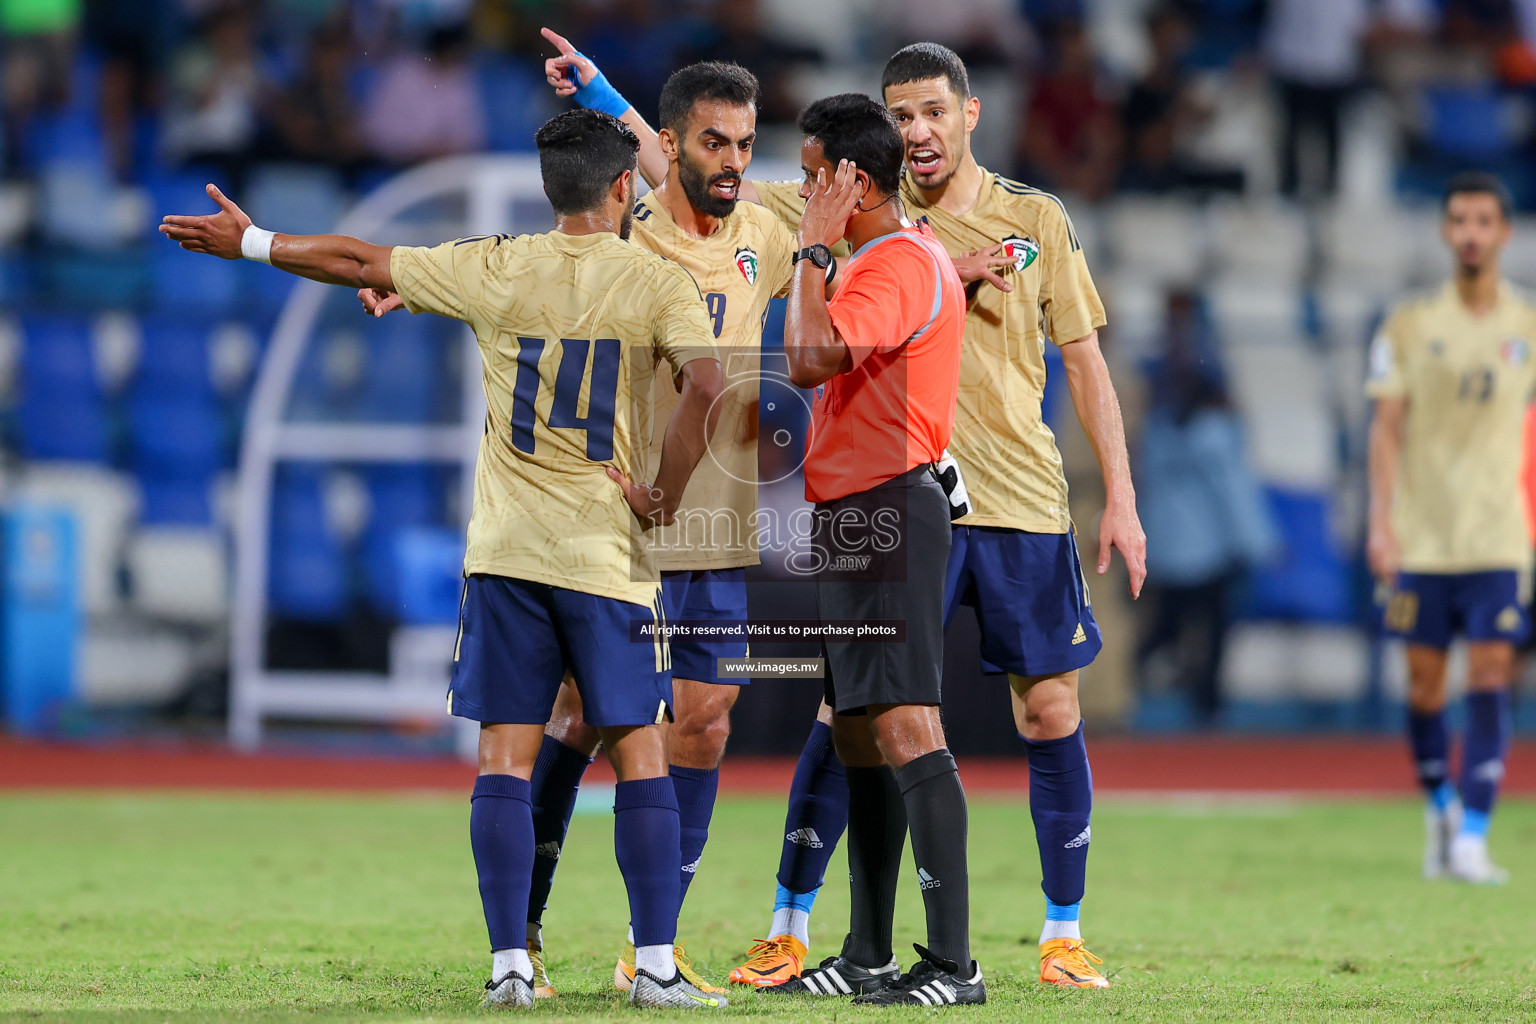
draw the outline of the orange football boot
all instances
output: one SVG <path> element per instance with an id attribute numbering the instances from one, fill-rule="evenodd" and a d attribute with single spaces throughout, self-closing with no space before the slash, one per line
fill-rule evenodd
<path id="1" fill-rule="evenodd" d="M 1061 938 L 1049 941 L 1040 945 L 1041 965 L 1040 981 L 1062 987 L 1093 988 L 1109 988 L 1109 981 L 1094 967 L 1104 962 L 1085 948 L 1082 939 Z"/>
<path id="2" fill-rule="evenodd" d="M 762 988 L 777 986 L 800 976 L 809 949 L 793 936 L 785 934 L 774 938 L 759 940 L 749 951 L 747 960 L 729 973 L 728 982 Z"/>

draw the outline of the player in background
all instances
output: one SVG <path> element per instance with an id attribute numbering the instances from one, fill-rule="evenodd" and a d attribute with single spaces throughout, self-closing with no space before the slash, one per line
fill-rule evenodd
<path id="1" fill-rule="evenodd" d="M 1061 200 L 979 167 L 969 145 L 981 111 L 959 56 L 937 44 L 919 43 L 893 55 L 883 74 L 883 96 L 903 133 L 906 161 L 900 196 L 909 214 L 922 214 L 971 288 L 952 453 L 960 467 L 970 512 L 957 521 L 949 566 L 947 620 L 962 602 L 976 607 L 985 670 L 1009 673 L 1015 718 L 1030 761 L 1031 799 L 1047 905 L 1040 938 L 1041 981 L 1072 987 L 1106 987 L 1081 939 L 1079 917 L 1090 837 L 1091 780 L 1077 696 L 1078 670 L 1094 659 L 1102 644 L 1077 555 L 1060 455 L 1041 414 L 1047 338 L 1060 348 L 1075 408 L 1104 474 L 1107 507 L 1100 522 L 1097 572 L 1106 573 L 1114 547 L 1126 558 L 1133 598 L 1145 580 L 1145 538 L 1136 511 L 1119 403 L 1096 337 L 1106 318 Z M 783 983 L 801 972 L 813 901 L 847 820 L 845 786 L 831 742 L 830 712 L 824 705 L 799 759 L 790 796 L 771 928 L 730 980 L 759 987 Z M 657 136 L 611 88 L 591 60 L 564 47 L 545 69 L 556 91 L 585 103 L 590 89 L 641 138 L 640 170 L 649 178 L 658 160 Z M 797 224 L 804 205 L 798 183 L 742 182 L 739 198 L 762 203 L 788 223 Z"/>
<path id="2" fill-rule="evenodd" d="M 695 988 L 677 972 L 673 952 L 679 893 L 679 811 L 666 765 L 662 722 L 671 715 L 672 693 L 658 570 L 644 531 L 672 520 L 691 472 L 704 454 L 724 380 L 695 282 L 678 265 L 627 244 L 634 202 L 637 139 L 618 121 L 592 111 L 572 111 L 550 120 L 536 135 L 544 186 L 557 218 L 550 234 L 467 238 L 430 248 L 376 246 L 340 236 L 292 236 L 262 231 L 210 185 L 222 212 L 209 217 L 167 217 L 160 230 L 189 250 L 235 259 L 245 256 L 320 282 L 361 288 L 371 310 L 395 296 L 412 310 L 462 319 L 480 339 L 488 413 L 478 459 L 465 565 L 466 582 L 449 696 L 449 712 L 482 722 L 469 832 L 494 959 L 487 1005 L 532 1006 L 534 978 L 524 929 L 535 847 L 530 781 L 562 677 L 570 671 L 616 771 L 615 844 L 629 899 L 639 962 L 630 1002 L 638 1006 L 723 1007 L 726 1000 Z M 680 393 L 654 484 L 631 483 L 645 468 L 655 370 L 661 358 L 670 363 Z M 637 623 L 654 639 L 635 642 Z"/>
<path id="3" fill-rule="evenodd" d="M 1516 647 L 1527 632 L 1531 547 L 1521 486 L 1524 419 L 1536 381 L 1536 306 L 1501 277 L 1500 256 L 1511 235 L 1509 194 L 1495 177 L 1467 172 L 1451 179 L 1445 192 L 1441 234 L 1456 263 L 1452 279 L 1433 293 L 1403 302 L 1391 313 L 1372 345 L 1367 392 L 1375 401 L 1369 437 L 1369 561 L 1373 573 L 1391 592 L 1384 619 L 1386 631 L 1407 641 L 1409 744 L 1427 801 L 1424 875 L 1499 884 L 1508 876 L 1489 859 L 1487 837 L 1511 738 L 1509 691 Z M 1468 639 L 1466 722 L 1459 795 L 1450 780 L 1450 743 L 1445 719 L 1447 649 L 1458 632 Z"/>

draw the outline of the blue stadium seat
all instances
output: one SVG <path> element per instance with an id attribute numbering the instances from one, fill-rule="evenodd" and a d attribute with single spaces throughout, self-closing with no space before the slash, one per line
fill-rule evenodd
<path id="1" fill-rule="evenodd" d="M 400 616 L 405 598 L 400 582 L 399 539 L 403 532 L 431 526 L 441 528 L 452 478 L 450 471 L 424 466 L 384 466 L 369 469 L 364 475 L 371 499 L 372 515 L 362 538 L 363 571 L 368 600 L 379 613 L 390 616 Z"/>
<path id="2" fill-rule="evenodd" d="M 505 57 L 486 57 L 478 69 L 478 81 L 486 117 L 487 143 L 492 150 L 515 152 L 531 152 L 535 149 L 534 136 L 540 126 L 559 109 L 543 78 L 542 71 Z"/>
<path id="3" fill-rule="evenodd" d="M 201 315 L 226 312 L 238 306 L 242 299 L 242 261 L 228 261 L 186 251 L 162 237 L 150 250 L 150 295 L 155 308 L 169 312 L 188 312 Z"/>
<path id="4" fill-rule="evenodd" d="M 190 397 L 213 398 L 213 384 L 210 366 L 209 329 L 204 323 L 186 317 L 147 317 L 141 324 L 142 342 L 139 359 L 137 389 L 142 393 L 152 392 Z"/>
<path id="5" fill-rule="evenodd" d="M 1348 622 L 1351 618 L 1350 570 L 1341 553 L 1331 527 L 1331 504 L 1329 495 L 1269 488 L 1267 495 L 1271 516 L 1280 534 L 1282 555 L 1271 564 L 1253 573 L 1246 616 L 1254 618 L 1315 622 Z"/>
<path id="6" fill-rule="evenodd" d="M 223 465 L 223 424 L 217 404 L 207 396 L 172 396 L 150 392 L 136 392 L 129 404 L 129 421 L 135 467 L 142 473 L 181 478 L 208 478 Z"/>
<path id="7" fill-rule="evenodd" d="M 397 313 L 363 325 L 363 337 L 369 353 L 364 371 L 359 411 L 365 419 L 381 422 L 428 422 L 433 420 L 445 394 L 444 355 L 443 346 L 455 343 L 452 339 L 459 325 L 438 317 L 404 315 Z"/>
<path id="8" fill-rule="evenodd" d="M 329 168 L 307 165 L 268 164 L 258 167 L 252 174 L 244 192 L 242 206 L 256 223 L 272 231 L 308 234 L 324 233 L 333 229 L 345 210 L 348 200 L 339 175 Z"/>
<path id="9" fill-rule="evenodd" d="M 25 460 L 105 462 L 108 456 L 109 428 L 107 414 L 99 392 L 79 391 L 48 393 L 29 388 L 24 391 L 16 413 L 20 453 Z"/>
<path id="10" fill-rule="evenodd" d="M 269 604 L 273 616 L 320 622 L 336 621 L 345 615 L 348 603 L 347 567 L 344 549 L 326 521 L 322 488 L 322 471 L 311 466 L 280 466 L 274 480 L 269 577 Z"/>
<path id="11" fill-rule="evenodd" d="M 147 525 L 210 525 L 213 520 L 210 490 L 211 480 L 205 477 L 144 475 L 139 478 L 142 495 L 140 521 Z"/>
<path id="12" fill-rule="evenodd" d="M 92 326 L 84 317 L 64 315 L 40 315 L 22 317 L 22 358 L 23 386 L 27 392 L 80 394 L 99 391 L 95 363 Z"/>
<path id="13" fill-rule="evenodd" d="M 457 621 L 463 581 L 462 575 L 465 541 L 463 532 L 442 527 L 407 527 L 395 536 L 394 555 L 399 598 L 394 611 L 401 621 L 412 624 L 436 624 L 451 625 Z"/>
<path id="14" fill-rule="evenodd" d="M 1436 87 L 1425 90 L 1424 101 L 1428 116 L 1428 139 L 1432 146 L 1445 155 L 1462 159 L 1481 160 L 1496 157 L 1508 152 L 1515 142 L 1503 97 L 1490 86 L 1479 85 L 1470 87 Z"/>
<path id="15" fill-rule="evenodd" d="M 87 107 L 37 115 L 33 120 L 29 134 L 31 156 L 38 167 L 60 163 L 83 164 L 104 169 L 108 165 L 102 130 L 94 111 Z"/>

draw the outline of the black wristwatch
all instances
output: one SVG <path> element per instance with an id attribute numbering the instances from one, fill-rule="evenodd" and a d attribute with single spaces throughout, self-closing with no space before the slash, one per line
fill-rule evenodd
<path id="1" fill-rule="evenodd" d="M 824 244 L 818 243 L 799 250 L 794 254 L 792 263 L 796 264 L 803 259 L 809 259 L 816 267 L 825 270 L 832 264 L 833 259 L 830 249 Z"/>

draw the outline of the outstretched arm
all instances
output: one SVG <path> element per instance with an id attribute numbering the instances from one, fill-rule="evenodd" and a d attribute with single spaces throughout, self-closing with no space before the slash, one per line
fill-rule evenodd
<path id="1" fill-rule="evenodd" d="M 1131 596 L 1139 597 L 1146 575 L 1146 541 L 1136 508 L 1123 421 L 1118 398 L 1094 331 L 1080 340 L 1061 346 L 1061 352 L 1075 409 L 1100 465 L 1106 491 L 1106 506 L 1099 530 L 1099 550 L 1096 569 L 1100 575 L 1108 571 L 1111 549 L 1119 548 L 1129 571 Z"/>
<path id="2" fill-rule="evenodd" d="M 546 81 L 561 98 L 574 98 L 579 105 L 615 116 L 631 128 L 640 140 L 639 169 L 647 183 L 655 189 L 665 178 L 670 163 L 661 148 L 657 131 L 614 89 L 592 60 L 581 53 L 564 37 L 545 26 L 540 32 L 560 53 L 545 61 Z M 742 180 L 738 193 L 740 199 L 754 203 L 759 201 L 758 193 L 750 181 Z"/>
<path id="3" fill-rule="evenodd" d="M 392 292 L 394 284 L 390 269 L 392 247 L 372 245 L 352 237 L 336 235 L 300 235 L 276 234 L 253 228 L 250 218 L 215 186 L 208 184 L 205 191 L 221 207 L 218 213 L 196 216 L 165 216 L 158 230 L 188 251 L 203 253 L 230 260 L 246 257 L 264 262 L 292 274 L 328 284 Z"/>

